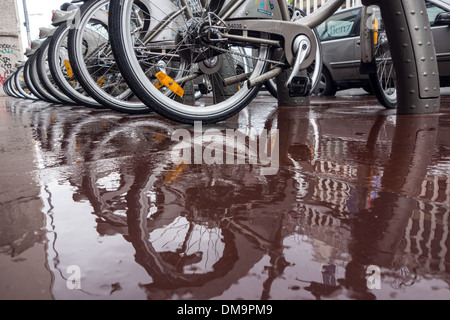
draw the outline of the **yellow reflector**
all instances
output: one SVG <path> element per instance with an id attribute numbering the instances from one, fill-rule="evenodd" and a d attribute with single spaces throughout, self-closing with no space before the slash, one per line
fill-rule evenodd
<path id="1" fill-rule="evenodd" d="M 173 92 L 179 96 L 182 97 L 184 96 L 184 92 L 183 88 L 179 85 L 170 77 L 164 73 L 160 72 L 156 74 L 156 76 L 159 81 L 161 85 L 166 87 Z M 155 85 L 157 87 L 158 85 L 159 84 Z"/>
<path id="2" fill-rule="evenodd" d="M 105 79 L 103 76 L 97 83 L 97 84 L 99 87 L 104 83 Z"/>
<path id="3" fill-rule="evenodd" d="M 164 182 L 169 185 L 173 184 L 175 180 L 176 180 L 180 177 L 187 167 L 187 164 L 183 163 L 181 163 L 173 170 L 167 173 Z"/>
<path id="4" fill-rule="evenodd" d="M 73 78 L 74 75 L 73 72 L 71 65 L 69 61 L 70 60 L 66 60 L 64 61 L 66 70 L 69 77 L 69 78 Z"/>
<path id="5" fill-rule="evenodd" d="M 163 86 L 161 82 L 159 82 L 155 84 L 155 86 L 158 90 L 159 89 Z"/>
<path id="6" fill-rule="evenodd" d="M 374 21 L 374 45 L 377 45 L 378 43 L 378 34 L 379 26 L 379 22 L 377 18 L 375 18 Z"/>

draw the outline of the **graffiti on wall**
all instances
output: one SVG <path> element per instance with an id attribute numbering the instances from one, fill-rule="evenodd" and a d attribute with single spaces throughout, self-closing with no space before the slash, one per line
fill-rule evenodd
<path id="1" fill-rule="evenodd" d="M 4 84 L 6 79 L 13 71 L 13 65 L 12 61 L 11 56 L 13 56 L 19 51 L 17 47 L 18 46 L 7 44 L 0 44 L 0 89 Z"/>

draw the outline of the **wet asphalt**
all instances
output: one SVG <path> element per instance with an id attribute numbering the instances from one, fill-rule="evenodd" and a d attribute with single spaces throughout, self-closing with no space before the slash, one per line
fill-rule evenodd
<path id="1" fill-rule="evenodd" d="M 387 299 L 450 299 L 450 267 L 449 215 L 450 211 L 450 95 L 442 96 L 440 113 L 426 116 L 397 116 L 394 111 L 381 108 L 373 96 L 348 91 L 331 98 L 313 97 L 309 106 L 279 108 L 275 99 L 263 91 L 249 107 L 233 118 L 216 125 L 190 126 L 170 122 L 157 115 L 125 115 L 113 111 L 4 98 L 0 102 L 0 299 Z M 227 133 L 244 139 L 230 142 Z M 177 162 L 175 155 L 192 161 Z M 187 139 L 180 143 L 179 135 Z"/>

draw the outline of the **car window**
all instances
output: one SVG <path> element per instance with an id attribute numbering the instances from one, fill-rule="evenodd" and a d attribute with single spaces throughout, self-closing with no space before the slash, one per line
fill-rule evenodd
<path id="1" fill-rule="evenodd" d="M 360 9 L 352 10 L 335 14 L 323 23 L 317 27 L 318 34 L 321 41 L 328 40 L 341 39 L 347 37 L 359 36 L 359 27 L 355 27 L 357 26 L 359 17 Z"/>
<path id="2" fill-rule="evenodd" d="M 432 3 L 428 2 L 427 1 L 426 5 L 429 18 L 431 26 L 434 26 L 435 21 L 438 14 L 444 12 L 445 12 L 445 10 Z"/>

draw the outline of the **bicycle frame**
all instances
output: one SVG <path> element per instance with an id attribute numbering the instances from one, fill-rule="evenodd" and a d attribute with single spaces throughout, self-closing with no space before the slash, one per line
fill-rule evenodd
<path id="1" fill-rule="evenodd" d="M 273 10 L 267 11 L 257 8 L 257 2 L 242 0 L 230 0 L 222 3 L 222 8 L 217 8 L 219 12 L 217 16 L 228 32 L 223 34 L 224 38 L 234 41 L 244 40 L 253 43 L 263 45 L 281 45 L 277 42 L 264 39 L 248 37 L 248 32 L 253 31 L 276 34 L 284 38 L 285 42 L 284 48 L 287 61 L 292 67 L 295 62 L 295 48 L 292 48 L 292 44 L 297 36 L 301 34 L 305 35 L 310 39 L 315 39 L 311 29 L 313 29 L 328 18 L 341 7 L 345 0 L 330 0 L 314 13 L 298 21 L 291 22 L 288 6 L 285 0 L 274 0 L 269 3 L 273 5 Z M 164 17 L 151 34 L 147 35 L 143 42 L 147 43 L 156 39 L 164 39 L 164 29 L 169 22 L 176 17 L 184 12 L 188 18 L 194 18 L 194 14 L 188 0 L 180 0 L 182 8 L 178 10 L 169 10 L 172 8 L 168 8 L 164 11 L 171 13 Z M 309 56 L 302 65 L 302 70 L 311 65 L 314 60 L 316 48 L 315 41 L 311 41 L 312 45 L 311 52 Z M 142 0 L 142 3 L 149 8 L 155 6 L 150 0 Z M 218 0 L 212 0 L 209 6 L 213 8 L 220 5 Z M 243 36 L 231 34 L 229 32 L 242 32 Z M 205 6 L 205 0 L 200 0 L 203 6 Z"/>

